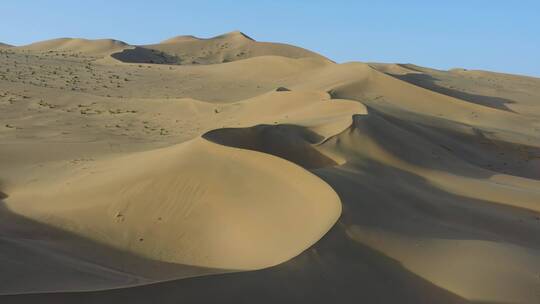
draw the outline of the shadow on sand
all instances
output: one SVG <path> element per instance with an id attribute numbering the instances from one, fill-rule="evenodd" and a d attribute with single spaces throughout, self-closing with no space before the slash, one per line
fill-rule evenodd
<path id="1" fill-rule="evenodd" d="M 423 88 L 456 98 L 480 105 L 507 111 L 514 112 L 506 105 L 516 103 L 512 100 L 498 97 L 474 94 L 465 92 L 451 88 L 441 86 L 437 84 L 438 79 L 430 75 L 423 73 L 409 73 L 402 75 L 386 73 L 388 75 Z M 408 69 L 412 68 L 408 66 L 404 67 Z"/>

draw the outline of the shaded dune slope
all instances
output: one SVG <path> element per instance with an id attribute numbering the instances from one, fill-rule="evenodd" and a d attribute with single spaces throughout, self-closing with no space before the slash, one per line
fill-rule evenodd
<path id="1" fill-rule="evenodd" d="M 229 146 L 258 151 L 278 156 L 300 165 L 305 168 L 315 168 L 336 165 L 335 161 L 316 150 L 312 145 L 321 141 L 321 136 L 307 129 L 294 125 L 259 125 L 251 128 L 241 129 L 220 129 L 206 133 L 203 137 L 214 142 Z"/>
<path id="2" fill-rule="evenodd" d="M 453 69 L 449 71 L 442 71 L 409 64 L 370 64 L 376 69 L 399 79 L 433 91 L 434 91 L 466 101 L 490 107 L 513 112 L 518 112 L 525 115 L 538 115 L 538 109 L 534 106 L 540 96 L 537 91 L 531 88 L 538 86 L 539 82 L 538 78 L 482 71 L 459 69 Z"/>

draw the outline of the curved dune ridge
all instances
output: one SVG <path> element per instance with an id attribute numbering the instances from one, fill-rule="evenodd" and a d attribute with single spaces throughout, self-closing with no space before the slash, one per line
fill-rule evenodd
<path id="1" fill-rule="evenodd" d="M 198 139 L 172 147 L 113 159 L 93 166 L 95 173 L 71 176 L 64 180 L 41 185 L 33 191 L 13 192 L 13 199 L 7 200 L 10 210 L 118 249 L 134 253 L 150 259 L 193 266 L 235 270 L 257 269 L 278 264 L 298 254 L 316 241 L 333 225 L 340 213 L 339 197 L 324 182 L 300 168 L 264 154 L 223 147 Z M 297 229 L 294 218 L 305 218 L 301 229 Z"/>
<path id="2" fill-rule="evenodd" d="M 0 282 L 1 303 L 146 303 L 159 299 L 160 303 L 263 302 L 368 303 L 538 303 L 540 247 L 540 111 L 538 105 L 540 79 L 482 71 L 455 70 L 441 71 L 409 64 L 351 63 L 337 64 L 309 51 L 286 45 L 257 42 L 239 31 L 207 39 L 181 35 L 151 46 L 131 46 L 113 40 L 95 41 L 62 39 L 2 50 L 0 63 L 11 70 L 0 81 L 0 117 L 5 124 L 0 129 Z M 66 58 L 63 50 L 79 52 L 77 57 Z"/>

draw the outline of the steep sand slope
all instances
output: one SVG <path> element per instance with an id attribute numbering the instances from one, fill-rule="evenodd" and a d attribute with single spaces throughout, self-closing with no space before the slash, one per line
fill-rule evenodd
<path id="1" fill-rule="evenodd" d="M 336 64 L 317 58 L 286 58 L 294 56 L 260 56 L 222 64 L 181 66 L 120 63 L 106 58 L 94 62 L 92 57 L 64 58 L 60 55 L 29 54 L 16 50 L 0 58 L 6 75 L 0 81 L 1 119 L 6 122 L 0 134 L 0 187 L 3 203 L 0 245 L 4 267 L 2 293 L 54 292 L 1 297 L 5 303 L 115 303 L 126 301 L 133 303 L 221 302 L 406 303 L 539 303 L 540 241 L 540 127 L 535 99 L 539 86 L 538 79 L 477 71 L 438 71 L 415 66 L 353 63 Z M 160 44 L 203 43 L 195 37 L 178 37 Z M 227 58 L 227 47 L 209 55 L 207 64 Z M 250 39 L 235 33 L 234 38 L 249 44 Z M 24 266 L 20 261 L 34 261 L 33 267 Z M 280 264 L 257 271 L 237 272 Z M 67 77 L 77 73 L 79 80 Z"/>
<path id="2" fill-rule="evenodd" d="M 206 39 L 197 38 L 192 36 L 178 36 L 164 41 L 158 44 L 146 45 L 131 49 L 127 49 L 119 53 L 113 54 L 113 57 L 124 62 L 145 63 L 195 64 L 212 64 L 235 61 L 260 56 L 279 56 L 291 58 L 315 58 L 324 61 L 329 62 L 329 60 L 320 55 L 302 48 L 280 43 L 259 42 L 254 40 L 241 32 L 237 31 Z"/>

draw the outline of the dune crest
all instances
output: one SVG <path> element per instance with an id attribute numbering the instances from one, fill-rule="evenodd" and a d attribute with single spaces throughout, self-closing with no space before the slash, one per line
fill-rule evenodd
<path id="1" fill-rule="evenodd" d="M 244 33 L 240 31 L 233 31 L 211 38 L 214 39 L 245 39 L 253 41 L 255 41 L 255 40 Z"/>
<path id="2" fill-rule="evenodd" d="M 200 38 L 197 37 L 192 35 L 180 35 L 170 38 L 169 38 L 160 42 L 160 44 L 174 43 L 178 42 L 187 41 L 199 40 Z"/>

